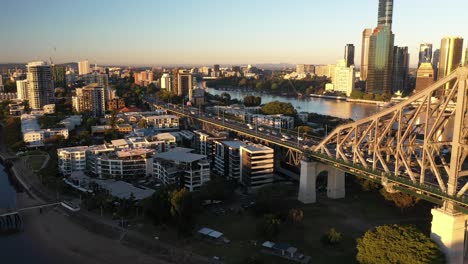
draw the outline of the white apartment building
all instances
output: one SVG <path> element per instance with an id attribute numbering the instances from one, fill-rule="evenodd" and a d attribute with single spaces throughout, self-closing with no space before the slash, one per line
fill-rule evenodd
<path id="1" fill-rule="evenodd" d="M 152 174 L 153 168 L 153 158 L 154 150 L 141 148 L 137 149 L 123 149 L 115 151 L 115 150 L 106 146 L 101 146 L 98 148 L 94 147 L 87 150 L 87 170 L 92 174 L 102 179 L 120 179 L 118 180 L 132 179 L 144 177 Z"/>
<path id="2" fill-rule="evenodd" d="M 247 122 L 258 126 L 266 126 L 278 129 L 293 129 L 294 127 L 294 117 L 279 114 L 277 115 L 247 115 Z"/>
<path id="3" fill-rule="evenodd" d="M 17 90 L 17 99 L 24 100 L 28 100 L 28 81 L 26 80 L 18 80 L 17 82 L 16 80 Z"/>
<path id="4" fill-rule="evenodd" d="M 179 128 L 179 119 L 177 116 L 173 115 L 158 115 L 156 116 L 150 116 L 146 117 L 147 124 L 157 131 L 174 130 L 178 130 Z"/>
<path id="5" fill-rule="evenodd" d="M 346 63 L 345 60 L 340 60 L 338 64 L 336 65 L 335 69 L 335 73 L 334 77 L 332 81 L 333 86 L 333 90 L 337 92 L 341 92 L 346 94 L 346 96 L 350 96 L 352 92 L 355 87 L 355 70 L 354 65 L 350 66 L 351 67 L 346 67 Z"/>
<path id="6" fill-rule="evenodd" d="M 84 61 L 79 61 L 78 64 L 79 75 L 83 75 L 87 74 L 91 72 L 90 67 L 89 61 L 87 60 L 82 60 Z"/>
<path id="7" fill-rule="evenodd" d="M 191 192 L 199 190 L 201 186 L 207 183 L 210 179 L 210 164 L 204 155 L 191 153 L 192 149 L 182 148 L 176 148 L 166 152 L 155 154 L 153 166 L 153 176 L 167 186 L 168 184 L 186 188 Z"/>
<path id="8" fill-rule="evenodd" d="M 89 146 L 78 146 L 74 147 L 57 149 L 59 171 L 60 170 L 62 174 L 67 176 L 76 171 L 85 171 L 86 167 L 86 152 Z"/>
<path id="9" fill-rule="evenodd" d="M 249 188 L 257 188 L 273 182 L 274 176 L 273 172 L 274 170 L 274 149 L 262 145 L 254 144 L 250 144 L 245 146 L 240 146 L 240 162 L 241 160 L 240 169 L 240 180 L 243 185 Z"/>

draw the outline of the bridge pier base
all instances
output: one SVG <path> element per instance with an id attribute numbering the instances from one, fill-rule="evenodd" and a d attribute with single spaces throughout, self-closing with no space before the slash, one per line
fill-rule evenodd
<path id="1" fill-rule="evenodd" d="M 329 167 L 328 171 L 327 190 L 327 197 L 333 199 L 340 199 L 345 198 L 345 174 L 344 172 L 332 167 Z"/>
<path id="2" fill-rule="evenodd" d="M 430 238 L 437 243 L 445 254 L 447 263 L 452 264 L 460 264 L 464 262 L 465 242 L 466 226 L 466 222 L 468 215 L 456 212 L 450 212 L 441 208 L 431 209 L 432 217 L 433 215 Z"/>
<path id="3" fill-rule="evenodd" d="M 316 186 L 317 176 L 320 172 L 324 171 L 328 171 L 327 188 L 327 197 L 331 199 L 340 199 L 345 197 L 345 173 L 335 168 L 318 162 L 301 160 L 300 181 L 299 189 L 298 200 L 305 204 L 316 203 Z"/>
<path id="4" fill-rule="evenodd" d="M 300 182 L 298 198 L 299 201 L 305 204 L 316 203 L 316 181 L 318 172 L 317 171 L 317 162 L 313 162 L 301 160 L 300 178 Z"/>

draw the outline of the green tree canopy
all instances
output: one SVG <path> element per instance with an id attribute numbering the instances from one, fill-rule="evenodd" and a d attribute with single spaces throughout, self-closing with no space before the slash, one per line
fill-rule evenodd
<path id="1" fill-rule="evenodd" d="M 287 103 L 276 101 L 265 104 L 261 109 L 262 113 L 268 115 L 282 114 L 290 116 L 296 116 L 297 113 L 295 109 L 291 103 Z"/>
<path id="2" fill-rule="evenodd" d="M 412 226 L 385 225 L 366 232 L 365 235 L 357 240 L 357 261 L 362 264 L 389 263 L 412 263 L 417 264 L 440 263 L 444 263 L 444 256 L 435 243 L 428 237 Z"/>
<path id="3" fill-rule="evenodd" d="M 413 196 L 409 194 L 400 192 L 395 193 L 391 193 L 386 191 L 383 187 L 380 192 L 387 201 L 390 201 L 394 203 L 398 208 L 403 209 L 409 208 L 414 206 L 418 203 L 420 199 Z"/>
<path id="4" fill-rule="evenodd" d="M 245 96 L 243 102 L 246 107 L 252 107 L 261 105 L 261 97 L 257 96 L 253 96 L 249 95 L 250 96 Z"/>

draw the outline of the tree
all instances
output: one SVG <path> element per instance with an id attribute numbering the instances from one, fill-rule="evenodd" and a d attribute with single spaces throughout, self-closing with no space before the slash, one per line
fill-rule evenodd
<path id="1" fill-rule="evenodd" d="M 171 192 L 170 197 L 170 203 L 171 205 L 170 212 L 177 225 L 178 230 L 180 234 L 185 235 L 189 235 L 192 229 L 194 224 L 193 213 L 193 207 L 192 196 L 190 192 L 185 188 Z"/>
<path id="2" fill-rule="evenodd" d="M 255 96 L 248 95 L 250 96 L 244 96 L 243 102 L 246 107 L 250 107 L 259 106 L 261 103 L 261 97 Z"/>
<path id="3" fill-rule="evenodd" d="M 230 104 L 231 98 L 230 94 L 225 92 L 224 91 L 221 95 L 221 99 L 225 105 L 226 105 Z"/>
<path id="4" fill-rule="evenodd" d="M 381 193 L 385 199 L 385 200 L 393 202 L 397 207 L 403 210 L 404 209 L 408 208 L 413 207 L 418 203 L 420 199 L 409 194 L 401 192 L 392 193 L 388 192 L 385 188 L 382 188 L 380 192 L 382 192 Z"/>
<path id="5" fill-rule="evenodd" d="M 293 223 L 298 223 L 302 222 L 302 221 L 304 217 L 304 213 L 302 209 L 290 209 L 289 212 L 288 216 L 289 220 Z"/>
<path id="6" fill-rule="evenodd" d="M 267 115 L 271 115 L 282 114 L 290 116 L 294 116 L 298 115 L 294 107 L 291 103 L 287 103 L 276 101 L 265 104 L 261 109 L 262 113 Z"/>
<path id="7" fill-rule="evenodd" d="M 144 201 L 144 209 L 148 216 L 153 222 L 154 225 L 158 225 L 164 223 L 168 223 L 171 218 L 171 212 L 170 191 L 168 187 L 163 187 L 163 188 L 154 193 L 151 197 Z"/>
<path id="8" fill-rule="evenodd" d="M 416 264 L 437 263 L 444 263 L 444 256 L 436 244 L 429 238 L 413 226 L 385 225 L 371 230 L 367 231 L 363 237 L 357 240 L 357 261 L 363 264 L 386 263 L 412 263 Z"/>
<path id="9" fill-rule="evenodd" d="M 240 80 L 238 84 L 239 87 L 246 87 L 247 85 L 247 79 L 244 78 Z"/>
<path id="10" fill-rule="evenodd" d="M 350 98 L 355 99 L 363 99 L 364 95 L 364 93 L 359 90 L 355 89 L 354 89 L 351 94 L 350 97 Z"/>
<path id="11" fill-rule="evenodd" d="M 336 228 L 331 228 L 324 237 L 323 241 L 328 244 L 337 244 L 341 242 L 342 238 L 342 234 L 334 229 Z"/>
<path id="12" fill-rule="evenodd" d="M 145 128 L 147 127 L 147 123 L 146 119 L 143 118 L 139 120 L 137 126 L 138 124 L 138 128 Z"/>
<path id="13" fill-rule="evenodd" d="M 285 186 L 281 184 L 276 185 L 264 186 L 257 191 L 255 204 L 253 208 L 255 213 L 258 215 L 269 214 L 283 215 L 286 219 L 289 209 L 289 205 L 287 202 L 287 191 L 285 190 Z"/>
<path id="14" fill-rule="evenodd" d="M 257 225 L 257 231 L 262 238 L 269 240 L 277 236 L 280 230 L 280 220 L 272 214 L 266 214 Z"/>
<path id="15" fill-rule="evenodd" d="M 220 201 L 228 200 L 232 195 L 234 191 L 234 189 L 233 185 L 228 182 L 225 178 L 221 177 L 213 177 L 207 184 L 203 185 L 200 191 L 200 195 L 202 199 L 207 200 L 222 200 Z"/>
<path id="16" fill-rule="evenodd" d="M 273 91 L 279 90 L 278 89 L 279 87 L 277 83 L 274 83 L 272 84 L 270 89 Z"/>
<path id="17" fill-rule="evenodd" d="M 367 93 L 363 95 L 363 99 L 366 100 L 374 100 L 375 97 L 374 94 Z"/>

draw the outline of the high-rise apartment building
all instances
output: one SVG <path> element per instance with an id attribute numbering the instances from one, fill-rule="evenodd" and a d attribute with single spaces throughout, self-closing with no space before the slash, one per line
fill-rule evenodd
<path id="1" fill-rule="evenodd" d="M 161 78 L 160 81 L 160 85 L 162 90 L 163 89 L 167 91 L 171 91 L 172 83 L 172 76 L 168 73 L 164 73 Z"/>
<path id="2" fill-rule="evenodd" d="M 365 81 L 367 79 L 368 71 L 369 52 L 370 38 L 372 34 L 372 29 L 368 28 L 363 31 L 362 38 L 362 42 L 361 61 L 361 65 L 360 69 L 361 75 L 361 80 Z"/>
<path id="3" fill-rule="evenodd" d="M 460 64 L 462 59 L 463 49 L 463 38 L 459 37 L 446 37 L 442 39 L 440 53 L 440 58 L 438 70 L 438 79 L 441 79 L 447 76 L 452 72 L 458 68 Z M 448 83 L 444 86 L 448 90 L 454 85 L 455 81 Z"/>
<path id="4" fill-rule="evenodd" d="M 398 91 L 403 91 L 407 90 L 409 74 L 409 58 L 408 47 L 400 47 L 394 46 L 393 73 L 393 80 L 392 82 L 393 88 L 391 92 L 392 94 Z"/>
<path id="5" fill-rule="evenodd" d="M 17 98 L 21 100 L 28 100 L 28 81 L 26 80 L 18 80 L 17 82 L 16 80 L 17 92 Z"/>
<path id="6" fill-rule="evenodd" d="M 346 65 L 346 67 L 350 67 L 351 65 L 355 65 L 354 59 L 355 57 L 355 46 L 352 44 L 346 44 L 345 49 L 344 58 Z"/>
<path id="7" fill-rule="evenodd" d="M 393 0 L 379 0 L 378 25 L 371 35 L 369 45 L 369 55 L 368 72 L 366 86 L 366 92 L 377 94 L 391 93 L 392 88 L 392 84 L 394 40 L 394 35 L 391 29 L 392 25 L 393 5 Z"/>
<path id="8" fill-rule="evenodd" d="M 83 75 L 87 74 L 91 72 L 90 67 L 89 61 L 87 60 L 82 60 L 84 61 L 79 61 L 78 64 L 79 75 Z"/>
<path id="9" fill-rule="evenodd" d="M 104 88 L 96 83 L 80 88 L 76 88 L 76 95 L 72 97 L 73 108 L 75 112 L 79 112 L 80 113 L 85 112 L 89 112 L 95 117 L 99 116 L 103 116 L 105 113 L 105 97 Z"/>
<path id="10" fill-rule="evenodd" d="M 179 96 L 187 96 L 191 97 L 190 94 L 192 92 L 193 88 L 193 76 L 190 72 L 182 70 L 178 72 L 177 77 L 177 87 L 176 94 Z"/>
<path id="11" fill-rule="evenodd" d="M 433 68 L 431 63 L 427 62 L 423 62 L 425 63 L 421 63 L 420 67 L 418 68 L 416 80 L 416 86 L 415 91 L 418 92 L 428 87 L 434 83 L 435 82 L 434 77 L 434 68 Z"/>
<path id="12" fill-rule="evenodd" d="M 424 43 L 420 45 L 419 54 L 419 58 L 418 67 L 422 64 L 420 63 L 428 62 L 432 62 L 432 48 L 433 48 L 432 44 L 428 43 Z"/>
<path id="13" fill-rule="evenodd" d="M 3 92 L 4 90 L 3 79 L 2 75 L 0 75 L 0 92 Z"/>
<path id="14" fill-rule="evenodd" d="M 50 66 L 46 62 L 40 61 L 35 61 L 27 64 L 27 71 L 28 93 L 29 104 L 31 108 L 35 110 L 42 109 L 43 106 L 48 104 L 53 103 L 54 95 L 54 86 L 52 78 L 52 71 Z"/>

